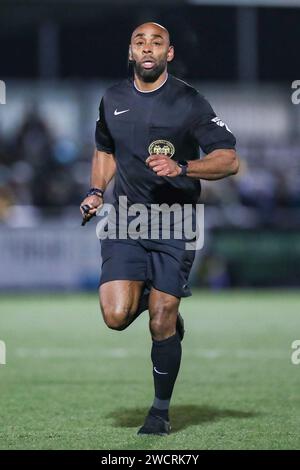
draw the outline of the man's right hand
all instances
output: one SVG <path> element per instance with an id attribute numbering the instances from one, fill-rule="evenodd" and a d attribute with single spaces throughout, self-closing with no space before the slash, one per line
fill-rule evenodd
<path id="1" fill-rule="evenodd" d="M 81 202 L 80 209 L 82 215 L 85 222 L 88 222 L 92 217 L 96 215 L 97 210 L 103 205 L 103 198 L 99 195 L 92 195 L 87 197 Z M 90 208 L 88 212 L 85 212 L 82 208 L 82 206 L 87 206 Z"/>

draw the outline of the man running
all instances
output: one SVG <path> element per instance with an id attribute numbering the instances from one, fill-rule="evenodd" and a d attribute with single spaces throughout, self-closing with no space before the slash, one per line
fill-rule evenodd
<path id="1" fill-rule="evenodd" d="M 110 180 L 115 176 L 114 196 L 116 213 L 120 212 L 120 196 L 126 197 L 129 205 L 142 204 L 147 208 L 154 204 L 177 204 L 181 207 L 188 203 L 195 207 L 200 195 L 200 179 L 217 180 L 237 173 L 239 164 L 235 148 L 235 138 L 226 125 L 216 115 L 207 100 L 193 87 L 169 74 L 166 67 L 174 56 L 174 48 L 170 43 L 169 32 L 157 23 L 144 23 L 133 31 L 129 48 L 129 59 L 133 66 L 134 76 L 109 88 L 101 100 L 96 128 L 96 147 L 92 161 L 91 188 L 80 207 L 85 221 L 89 220 L 103 204 L 103 195 Z M 154 401 L 138 434 L 152 434 L 165 435 L 170 432 L 169 405 L 181 362 L 181 342 L 184 332 L 182 319 L 178 311 L 181 298 L 191 295 L 188 284 L 188 278 L 196 251 L 186 249 L 186 239 L 175 239 L 151 238 L 151 232 L 148 238 L 126 238 L 106 239 L 101 242 L 102 266 L 99 292 L 101 309 L 106 326 L 116 330 L 123 330 L 145 309 L 149 309 L 149 324 L 152 341 L 151 359 L 153 364 Z M 204 152 L 206 157 L 199 159 L 199 146 Z"/>

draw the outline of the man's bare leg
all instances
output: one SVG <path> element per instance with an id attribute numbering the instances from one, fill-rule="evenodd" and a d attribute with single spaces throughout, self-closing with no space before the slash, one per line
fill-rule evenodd
<path id="1" fill-rule="evenodd" d="M 114 280 L 102 284 L 99 289 L 99 296 L 101 309 L 104 321 L 109 328 L 117 330 L 123 330 L 133 322 L 137 316 L 137 313 L 142 292 L 144 287 L 144 281 Z"/>

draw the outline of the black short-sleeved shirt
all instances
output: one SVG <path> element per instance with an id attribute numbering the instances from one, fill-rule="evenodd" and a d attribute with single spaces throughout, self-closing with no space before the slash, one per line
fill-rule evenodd
<path id="1" fill-rule="evenodd" d="M 216 149 L 235 149 L 236 139 L 228 128 L 216 115 L 207 100 L 193 87 L 169 74 L 164 84 L 152 92 L 141 92 L 136 88 L 132 79 L 127 79 L 109 88 L 101 100 L 95 136 L 97 150 L 115 154 L 117 169 L 115 179 L 114 195 L 117 201 L 119 196 L 127 196 L 128 204 L 141 203 L 146 205 L 167 203 L 194 204 L 198 201 L 200 194 L 200 181 L 187 176 L 167 177 L 157 176 L 154 171 L 146 166 L 145 161 L 150 153 L 164 153 L 176 160 L 194 160 L 199 158 L 199 146 L 206 154 Z"/>

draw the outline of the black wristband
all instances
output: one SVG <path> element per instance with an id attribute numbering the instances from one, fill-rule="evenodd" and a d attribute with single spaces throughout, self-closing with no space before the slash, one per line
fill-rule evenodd
<path id="1" fill-rule="evenodd" d="M 98 188 L 89 188 L 91 189 L 87 192 L 86 197 L 94 195 L 98 196 L 102 198 L 103 198 L 104 191 Z"/>
<path id="2" fill-rule="evenodd" d="M 181 160 L 177 162 L 178 165 L 181 169 L 181 174 L 180 172 L 179 176 L 186 176 L 187 172 L 188 164 L 188 162 L 184 160 Z"/>

